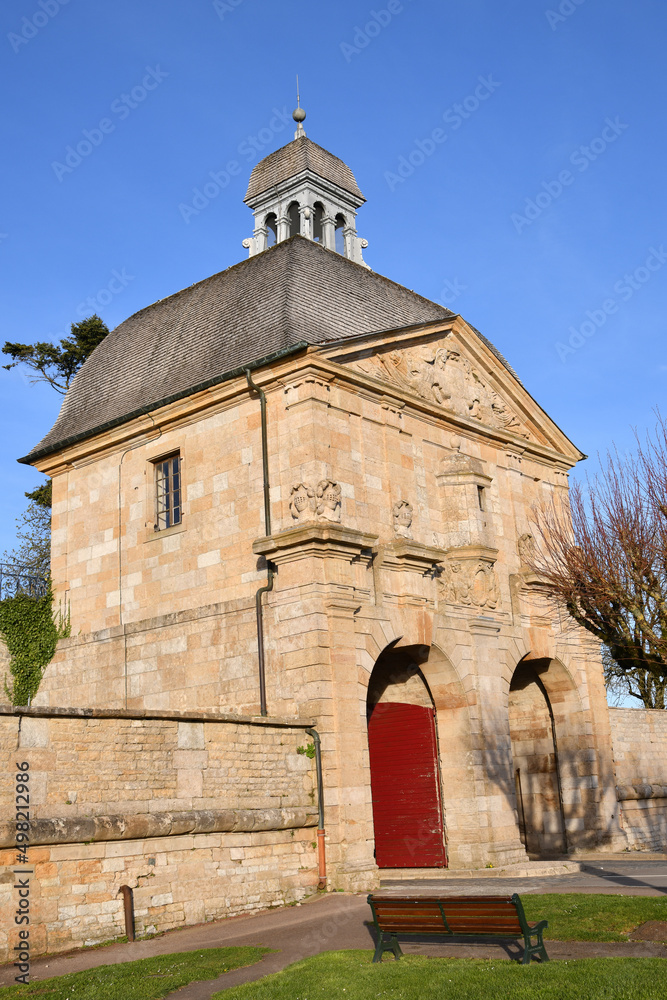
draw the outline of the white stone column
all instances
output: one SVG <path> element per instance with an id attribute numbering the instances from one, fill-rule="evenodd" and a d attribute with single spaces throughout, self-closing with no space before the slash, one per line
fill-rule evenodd
<path id="1" fill-rule="evenodd" d="M 305 237 L 312 240 L 313 224 L 313 220 L 314 208 L 309 204 L 300 205 L 300 233 Z"/>
<path id="2" fill-rule="evenodd" d="M 255 248 L 255 253 L 259 253 L 267 249 L 267 226 L 259 226 L 254 230 Z"/>
<path id="3" fill-rule="evenodd" d="M 283 214 L 277 217 L 277 243 L 281 242 L 289 237 L 289 218 Z"/>
<path id="4" fill-rule="evenodd" d="M 360 253 L 357 246 L 356 227 L 354 223 L 347 223 L 344 228 L 344 233 L 345 255 L 348 258 L 357 262 L 360 262 Z"/>
<path id="5" fill-rule="evenodd" d="M 329 250 L 335 250 L 335 221 L 332 215 L 324 215 L 322 219 L 322 245 Z"/>

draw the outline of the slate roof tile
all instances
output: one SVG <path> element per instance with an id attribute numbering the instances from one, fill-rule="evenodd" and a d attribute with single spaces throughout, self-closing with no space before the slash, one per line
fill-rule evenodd
<path id="1" fill-rule="evenodd" d="M 216 384 L 236 368 L 252 364 L 272 354 L 386 330 L 398 329 L 453 316 L 449 310 L 302 236 L 296 236 L 135 313 L 108 334 L 77 373 L 52 429 L 22 462 L 28 463 L 65 445 L 97 433 L 102 427 L 119 424 L 133 415 L 160 405 L 169 398 L 194 392 L 205 383 Z M 482 337 L 499 359 L 509 368 L 500 354 Z"/>
<path id="2" fill-rule="evenodd" d="M 244 201 L 249 202 L 260 194 L 285 180 L 292 178 L 305 169 L 309 169 L 319 176 L 331 181 L 341 188 L 351 193 L 357 198 L 365 201 L 351 170 L 343 161 L 303 135 L 275 151 L 256 164 L 251 173 Z"/>

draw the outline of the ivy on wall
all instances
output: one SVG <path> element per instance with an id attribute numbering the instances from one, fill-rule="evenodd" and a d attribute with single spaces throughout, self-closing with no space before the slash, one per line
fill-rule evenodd
<path id="1" fill-rule="evenodd" d="M 37 598 L 22 594 L 0 601 L 0 635 L 5 642 L 10 659 L 9 667 L 11 678 L 7 677 L 4 686 L 5 692 L 13 705 L 28 705 L 37 692 L 45 669 L 53 657 L 58 640 L 70 634 L 70 614 L 54 613 L 52 588 L 49 582 L 47 594 Z"/>

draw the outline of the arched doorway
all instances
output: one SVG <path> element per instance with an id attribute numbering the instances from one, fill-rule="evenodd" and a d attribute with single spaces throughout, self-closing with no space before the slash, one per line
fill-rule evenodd
<path id="1" fill-rule="evenodd" d="M 509 720 L 518 816 L 521 839 L 528 853 L 540 857 L 551 857 L 567 852 L 567 848 L 556 730 L 553 711 L 547 691 L 536 669 L 528 662 L 522 662 L 517 667 L 512 678 L 509 695 Z"/>
<path id="2" fill-rule="evenodd" d="M 376 862 L 380 868 L 427 867 L 446 867 L 442 802 L 434 705 L 428 686 L 419 668 L 419 654 L 423 647 L 385 650 L 377 660 L 370 679 L 367 700 L 368 731 Z"/>

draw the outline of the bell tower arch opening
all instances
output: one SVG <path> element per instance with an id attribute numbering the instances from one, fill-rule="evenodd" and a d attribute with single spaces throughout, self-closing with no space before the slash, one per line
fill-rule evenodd
<path id="1" fill-rule="evenodd" d="M 296 202 L 292 202 L 289 206 L 287 212 L 289 231 L 289 236 L 291 237 L 299 234 L 301 222 L 300 217 L 300 205 Z"/>
<path id="2" fill-rule="evenodd" d="M 277 217 L 275 213 L 269 213 L 266 218 L 265 223 L 267 234 L 267 247 L 270 247 L 276 244 L 277 240 Z"/>
<path id="3" fill-rule="evenodd" d="M 438 745 L 433 698 L 419 665 L 423 647 L 389 647 L 377 660 L 370 678 L 367 697 L 368 732 L 376 863 L 381 868 L 441 868 L 447 865 L 446 857 Z"/>
<path id="4" fill-rule="evenodd" d="M 313 226 L 312 237 L 315 242 L 323 243 L 324 236 L 323 231 L 323 224 L 322 224 L 325 213 L 324 205 L 318 201 L 313 205 Z"/>

